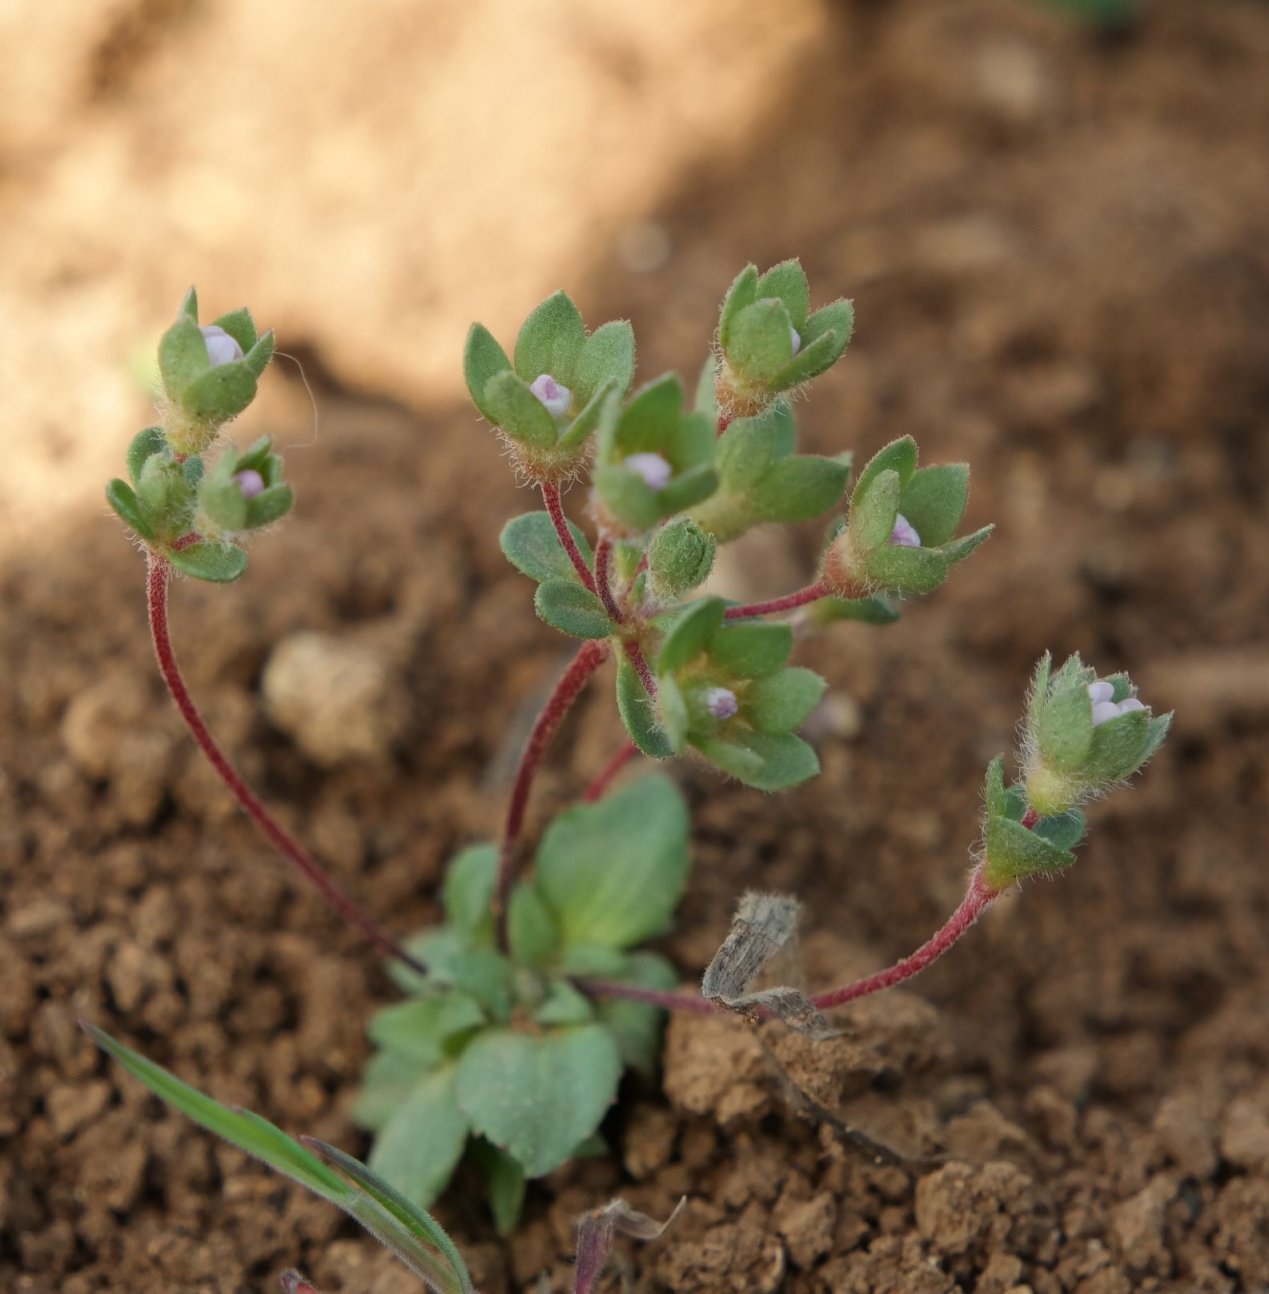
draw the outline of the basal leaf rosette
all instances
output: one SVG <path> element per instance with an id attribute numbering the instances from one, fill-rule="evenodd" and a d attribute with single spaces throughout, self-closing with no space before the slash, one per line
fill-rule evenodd
<path id="1" fill-rule="evenodd" d="M 1102 678 L 1075 653 L 1055 671 L 1047 652 L 1037 666 L 1024 720 L 1022 750 L 1026 795 L 1030 805 L 1042 814 L 1059 813 L 1102 794 L 1139 771 L 1160 747 L 1170 728 L 1172 713 L 1157 716 L 1140 700 L 1128 675 L 1120 673 Z"/>
<path id="2" fill-rule="evenodd" d="M 831 367 L 842 355 L 852 335 L 854 314 L 852 303 L 841 298 L 813 313 L 809 309 L 809 284 L 798 259 L 783 261 L 761 275 L 753 264 L 742 270 L 728 291 L 721 308 L 718 340 L 720 355 L 716 376 L 716 400 L 719 411 L 732 418 L 759 414 L 781 393 L 790 392 Z"/>
<path id="3" fill-rule="evenodd" d="M 167 405 L 164 426 L 171 449 L 178 455 L 202 454 L 212 445 L 221 427 L 244 410 L 255 397 L 258 381 L 274 352 L 274 333 L 259 334 L 249 311 L 244 308 L 220 316 L 210 324 L 199 326 L 197 294 L 192 287 L 184 298 L 176 321 L 164 334 L 159 345 L 159 368 Z"/>
<path id="4" fill-rule="evenodd" d="M 516 467 L 535 483 L 558 483 L 574 478 L 585 457 L 587 444 L 608 395 L 624 396 L 633 378 L 635 358 L 634 334 L 628 321 L 610 321 L 588 335 L 579 311 L 569 296 L 561 290 L 540 304 L 522 326 L 514 350 L 514 363 L 484 325 L 473 323 L 465 343 L 464 370 L 469 392 L 478 409 L 508 441 Z"/>
<path id="5" fill-rule="evenodd" d="M 642 535 L 662 520 L 703 501 L 716 489 L 718 478 L 713 466 L 716 437 L 713 424 L 705 414 L 686 411 L 684 390 L 677 375 L 669 374 L 639 389 L 624 407 L 610 396 L 600 417 L 595 466 L 592 471 L 591 512 L 602 529 L 624 538 Z"/>
<path id="6" fill-rule="evenodd" d="M 637 743 L 653 746 L 647 753 L 678 754 L 691 747 L 719 768 L 752 787 L 771 792 L 797 785 L 820 771 L 815 751 L 794 732 L 823 696 L 826 681 L 810 670 L 785 666 L 792 647 L 791 626 L 754 621 L 727 623 L 723 600 L 708 597 L 681 611 L 667 630 L 657 660 L 658 688 L 655 730 L 650 735 L 631 731 Z"/>
<path id="7" fill-rule="evenodd" d="M 828 545 L 824 561 L 824 580 L 835 595 L 849 599 L 881 591 L 911 596 L 930 593 L 945 581 L 952 566 L 963 560 L 991 534 L 992 525 L 961 537 L 955 537 L 968 500 L 969 472 L 966 464 L 948 464 L 917 468 L 918 449 L 912 437 L 904 437 L 884 447 L 864 468 L 853 491 L 847 524 Z"/>
<path id="8" fill-rule="evenodd" d="M 507 909 L 509 953 L 499 952 L 490 913 L 498 862 L 495 845 L 467 848 L 449 867 L 442 896 L 446 922 L 411 939 L 408 950 L 429 968 L 425 977 L 394 965 L 392 975 L 410 996 L 374 1015 L 368 1032 L 376 1046 L 353 1117 L 377 1135 L 369 1165 L 418 1206 L 425 1207 L 441 1192 L 469 1143 L 487 1177 L 500 1230 L 514 1228 L 524 1181 L 550 1172 L 590 1143 L 613 1100 L 623 1066 L 650 1071 L 657 1057 L 661 1012 L 641 1002 L 591 1000 L 573 981 L 593 977 L 663 989 L 673 987 L 678 977 L 664 958 L 634 948 L 667 928 L 684 888 L 689 864 L 687 808 L 669 780 L 650 776 L 602 800 L 563 811 L 542 835 L 532 880 L 514 886 Z"/>
<path id="9" fill-rule="evenodd" d="M 796 454 L 796 428 L 791 408 L 785 400 L 777 400 L 762 414 L 733 420 L 718 440 L 713 461 L 719 477 L 718 490 L 691 510 L 691 517 L 720 543 L 728 543 L 756 525 L 769 523 L 794 524 L 823 515 L 838 504 L 849 482 L 851 454 L 828 457 Z"/>

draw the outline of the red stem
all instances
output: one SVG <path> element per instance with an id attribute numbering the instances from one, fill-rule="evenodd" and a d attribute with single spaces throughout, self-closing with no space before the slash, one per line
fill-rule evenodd
<path id="1" fill-rule="evenodd" d="M 598 539 L 595 551 L 595 587 L 606 612 L 614 622 L 620 624 L 625 620 L 625 615 L 614 598 L 611 588 L 611 562 L 613 550 L 613 541 L 609 535 L 601 533 Z"/>
<path id="2" fill-rule="evenodd" d="M 830 591 L 822 580 L 817 582 L 799 591 L 771 601 L 732 606 L 726 609 L 725 619 L 732 620 L 775 614 L 795 609 L 821 599 L 830 595 Z"/>
<path id="3" fill-rule="evenodd" d="M 596 592 L 595 580 L 582 555 L 567 523 L 563 508 L 559 486 L 544 482 L 541 486 L 541 493 L 559 540 L 586 588 L 592 592 Z"/>
<path id="4" fill-rule="evenodd" d="M 624 649 L 628 659 L 636 671 L 649 698 L 655 701 L 657 694 L 657 688 L 656 681 L 638 643 L 632 640 L 624 642 Z"/>
<path id="5" fill-rule="evenodd" d="M 842 987 L 814 996 L 814 1004 L 821 1009 L 829 1009 L 892 987 L 917 975 L 945 953 L 963 936 L 1001 891 L 991 889 L 982 879 L 981 871 L 975 871 L 962 901 L 940 930 L 912 954 L 886 969 Z"/>
<path id="6" fill-rule="evenodd" d="M 717 418 L 716 427 L 716 432 L 717 436 L 721 437 L 731 423 L 732 419 L 731 415 L 727 414 L 719 414 Z"/>
<path id="7" fill-rule="evenodd" d="M 627 983 L 589 978 L 580 978 L 573 981 L 578 989 L 591 996 L 609 997 L 652 1004 L 667 1009 L 699 1014 L 714 1014 L 723 1009 L 704 997 L 671 991 L 646 988 Z"/>
<path id="8" fill-rule="evenodd" d="M 631 760 L 639 754 L 638 748 L 633 741 L 627 741 L 596 776 L 586 789 L 581 798 L 583 803 L 592 803 L 601 799 L 615 779 Z"/>
<path id="9" fill-rule="evenodd" d="M 515 854 L 523 828 L 526 809 L 533 780 L 549 745 L 564 718 L 587 682 L 607 657 L 609 644 L 604 640 L 587 640 L 580 648 L 556 684 L 532 728 L 520 756 L 507 808 L 492 906 L 501 935 L 505 937 L 505 910 L 515 869 Z"/>
<path id="10" fill-rule="evenodd" d="M 1021 825 L 1028 830 L 1033 829 L 1040 819 L 1040 815 L 1034 808 L 1028 807 L 1021 820 Z"/>
<path id="11" fill-rule="evenodd" d="M 259 827 L 276 849 L 313 885 L 331 908 L 362 932 L 382 953 L 399 960 L 421 975 L 427 973 L 425 966 L 397 945 L 392 938 L 325 874 L 320 866 L 274 818 L 237 771 L 206 726 L 186 686 L 175 657 L 168 622 L 168 591 L 171 569 L 166 560 L 150 554 L 147 569 L 147 602 L 150 628 L 159 668 L 173 701 L 199 749 L 249 817 Z"/>

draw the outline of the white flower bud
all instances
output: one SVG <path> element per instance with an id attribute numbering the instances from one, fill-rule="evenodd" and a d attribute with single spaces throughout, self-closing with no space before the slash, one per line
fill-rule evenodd
<path id="1" fill-rule="evenodd" d="M 920 535 L 908 520 L 901 514 L 897 514 L 891 536 L 890 542 L 895 546 L 912 547 L 921 547 Z"/>
<path id="2" fill-rule="evenodd" d="M 204 339 L 210 364 L 214 368 L 230 362 L 238 361 L 244 359 L 244 353 L 239 343 L 222 328 L 216 325 L 204 325 L 200 330 Z"/>
<path id="3" fill-rule="evenodd" d="M 705 707 L 715 719 L 726 720 L 737 714 L 738 706 L 736 695 L 730 689 L 720 686 L 709 689 L 705 695 Z"/>
<path id="4" fill-rule="evenodd" d="M 572 400 L 572 392 L 558 382 L 549 374 L 543 374 L 538 376 L 530 385 L 531 391 L 553 417 L 558 418 L 568 413 Z"/>
<path id="5" fill-rule="evenodd" d="M 1087 685 L 1087 691 L 1092 703 L 1113 701 L 1114 688 L 1110 682 L 1100 680 Z"/>
<path id="6" fill-rule="evenodd" d="M 793 356 L 797 356 L 801 347 L 801 337 L 794 327 L 790 324 L 791 351 Z"/>
<path id="7" fill-rule="evenodd" d="M 654 452 L 642 452 L 628 456 L 624 461 L 624 466 L 639 475 L 652 490 L 659 491 L 667 485 L 673 474 L 673 467 L 663 456 Z"/>
<path id="8" fill-rule="evenodd" d="M 1119 707 L 1114 701 L 1096 701 L 1092 707 L 1092 722 L 1094 727 L 1118 717 L 1120 713 Z"/>

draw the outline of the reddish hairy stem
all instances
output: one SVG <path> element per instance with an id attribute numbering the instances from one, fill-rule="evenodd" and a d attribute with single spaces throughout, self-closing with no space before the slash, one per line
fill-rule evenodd
<path id="1" fill-rule="evenodd" d="M 812 1000 L 819 1009 L 827 1009 L 847 1003 L 897 985 L 917 975 L 945 953 L 964 935 L 986 909 L 1002 892 L 989 887 L 982 878 L 981 871 L 975 871 L 965 895 L 958 907 L 936 934 L 912 954 L 886 969 L 837 989 L 816 995 Z"/>
<path id="2" fill-rule="evenodd" d="M 611 588 L 611 562 L 613 550 L 613 539 L 608 535 L 601 532 L 595 550 L 595 569 L 594 573 L 596 590 L 606 612 L 615 623 L 623 623 L 626 617 L 614 598 Z"/>
<path id="3" fill-rule="evenodd" d="M 646 1003 L 668 1009 L 698 1014 L 713 1014 L 721 1009 L 712 1001 L 703 997 L 667 990 L 658 990 L 621 982 L 590 978 L 579 978 L 572 981 L 578 989 L 590 996 L 607 997 Z"/>
<path id="4" fill-rule="evenodd" d="M 716 434 L 721 437 L 731 423 L 732 419 L 731 414 L 720 413 L 717 418 L 716 427 Z"/>
<path id="5" fill-rule="evenodd" d="M 197 746 L 246 813 L 283 857 L 300 871 L 333 910 L 363 933 L 381 952 L 400 961 L 422 975 L 427 967 L 398 946 L 386 932 L 331 880 L 301 845 L 278 823 L 234 767 L 208 729 L 192 699 L 177 663 L 168 625 L 168 590 L 171 568 L 165 560 L 152 554 L 147 561 L 147 606 L 152 639 L 162 677 L 175 704 Z"/>
<path id="6" fill-rule="evenodd" d="M 830 591 L 825 583 L 821 580 L 799 591 L 774 600 L 728 607 L 725 613 L 725 619 L 732 620 L 775 614 L 796 609 L 830 595 Z"/>
<path id="7" fill-rule="evenodd" d="M 1028 807 L 1021 820 L 1021 825 L 1028 830 L 1033 829 L 1040 819 L 1040 815 L 1034 808 Z"/>
<path id="8" fill-rule="evenodd" d="M 628 659 L 636 671 L 649 698 L 655 700 L 657 695 L 657 688 L 656 681 L 638 643 L 632 640 L 624 642 L 624 649 Z"/>
<path id="9" fill-rule="evenodd" d="M 501 845 L 498 871 L 492 903 L 496 923 L 505 942 L 505 908 L 515 870 L 515 855 L 522 831 L 532 783 L 547 748 L 569 710 L 587 682 L 608 656 L 608 643 L 603 640 L 587 640 L 580 648 L 558 681 L 534 723 L 520 756 L 507 808 Z"/>
<path id="10" fill-rule="evenodd" d="M 543 499 L 561 544 L 586 588 L 592 592 L 596 592 L 595 580 L 582 555 L 567 523 L 563 508 L 559 486 L 549 483 L 542 483 L 541 490 Z"/>
<path id="11" fill-rule="evenodd" d="M 631 760 L 639 754 L 638 748 L 633 741 L 627 741 L 596 776 L 586 789 L 581 798 L 583 803 L 592 803 L 601 799 L 615 779 Z"/>

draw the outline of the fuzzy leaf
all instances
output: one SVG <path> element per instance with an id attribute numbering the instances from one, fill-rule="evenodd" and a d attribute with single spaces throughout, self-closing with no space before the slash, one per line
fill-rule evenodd
<path id="1" fill-rule="evenodd" d="M 786 623 L 746 622 L 729 622 L 711 636 L 708 649 L 711 660 L 725 672 L 741 678 L 759 678 L 772 674 L 782 666 L 792 650 L 792 627 Z"/>
<path id="2" fill-rule="evenodd" d="M 494 844 L 477 844 L 464 849 L 448 864 L 442 889 L 442 902 L 449 924 L 467 936 L 492 936 L 490 910 L 498 863 L 498 849 Z"/>
<path id="3" fill-rule="evenodd" d="M 168 447 L 162 427 L 154 426 L 143 429 L 133 439 L 127 452 L 127 466 L 130 478 L 134 486 L 139 483 L 144 464 L 152 455 L 164 452 Z"/>
<path id="4" fill-rule="evenodd" d="M 655 669 L 660 674 L 675 673 L 702 652 L 711 638 L 723 623 L 725 604 L 718 598 L 706 598 L 689 605 L 676 619 L 663 640 Z"/>
<path id="5" fill-rule="evenodd" d="M 452 989 L 442 995 L 411 999 L 382 1008 L 371 1017 L 367 1030 L 368 1036 L 377 1047 L 411 1057 L 423 1069 L 432 1069 L 441 1064 L 445 1056 L 444 1044 L 452 1038 L 485 1023 L 485 1015 L 477 1000 Z"/>
<path id="6" fill-rule="evenodd" d="M 257 386 L 256 377 L 242 360 L 219 365 L 204 372 L 186 385 L 180 396 L 180 403 L 190 415 L 218 423 L 228 421 L 244 410 L 255 397 Z"/>
<path id="7" fill-rule="evenodd" d="M 505 525 L 500 536 L 500 546 L 505 557 L 517 570 L 540 583 L 550 580 L 580 580 L 571 560 L 561 544 L 549 514 L 544 511 L 526 513 L 514 518 Z M 592 561 L 590 546 L 583 532 L 570 521 L 569 530 L 588 566 Z"/>
<path id="8" fill-rule="evenodd" d="M 777 264 L 759 276 L 755 289 L 757 298 L 778 298 L 783 302 L 794 327 L 801 331 L 809 312 L 809 287 L 806 275 L 798 258 L 791 258 Z"/>
<path id="9" fill-rule="evenodd" d="M 951 541 L 959 525 L 968 500 L 969 470 L 965 463 L 938 465 L 917 470 L 903 488 L 898 509 L 919 533 L 924 547 L 935 548 Z"/>
<path id="10" fill-rule="evenodd" d="M 751 505 L 755 521 L 793 523 L 808 520 L 821 515 L 838 503 L 848 483 L 851 469 L 849 456 L 839 459 L 810 456 L 794 456 L 774 463 L 750 494 Z"/>
<path id="11" fill-rule="evenodd" d="M 237 342 L 245 355 L 256 343 L 258 336 L 257 330 L 249 310 L 245 307 L 222 315 L 213 321 L 213 326 L 219 327 Z"/>
<path id="12" fill-rule="evenodd" d="M 659 1059 L 664 1010 L 656 1005 L 618 998 L 601 999 L 597 1007 L 599 1017 L 614 1038 L 620 1051 L 623 1065 L 650 1077 Z M 611 978 L 644 988 L 662 990 L 672 990 L 678 982 L 678 975 L 668 961 L 654 953 L 638 952 L 630 954 L 621 973 Z"/>
<path id="13" fill-rule="evenodd" d="M 246 525 L 250 529 L 257 529 L 278 521 L 291 510 L 294 502 L 294 495 L 290 485 L 278 484 L 267 488 L 254 497 L 247 501 Z"/>
<path id="14" fill-rule="evenodd" d="M 270 329 L 260 336 L 251 348 L 247 350 L 242 362 L 253 377 L 258 381 L 274 354 L 276 347 L 276 340 L 274 332 Z"/>
<path id="15" fill-rule="evenodd" d="M 820 768 L 818 757 L 811 746 L 795 734 L 753 732 L 747 736 L 746 743 L 750 752 L 758 757 L 760 765 L 756 773 L 747 776 L 739 775 L 740 779 L 756 789 L 771 792 L 792 788 L 819 774 Z"/>
<path id="16" fill-rule="evenodd" d="M 468 332 L 464 352 L 464 373 L 469 392 L 478 409 L 492 423 L 497 424 L 497 415 L 486 405 L 485 392 L 490 380 L 497 374 L 511 370 L 511 363 L 504 350 L 484 325 L 474 322 Z"/>
<path id="17" fill-rule="evenodd" d="M 994 524 L 989 524 L 972 533 L 954 540 L 944 545 L 941 550 L 949 566 L 962 561 L 991 536 L 995 528 Z"/>
<path id="18" fill-rule="evenodd" d="M 516 1160 L 483 1138 L 474 1141 L 473 1156 L 485 1177 L 490 1207 L 498 1236 L 506 1238 L 513 1234 L 519 1223 L 524 1201 L 526 1182 L 524 1171 Z"/>
<path id="19" fill-rule="evenodd" d="M 166 555 L 172 566 L 189 576 L 209 582 L 226 583 L 236 580 L 243 574 L 247 565 L 247 555 L 243 550 L 233 545 L 201 540 L 179 551 L 171 550 Z"/>
<path id="20" fill-rule="evenodd" d="M 613 632 L 613 625 L 599 598 L 578 582 L 564 579 L 551 579 L 540 584 L 535 594 L 534 603 L 537 613 L 547 624 L 568 635 L 584 639 L 596 639 L 608 637 Z"/>
<path id="21" fill-rule="evenodd" d="M 1072 866 L 1076 860 L 1072 853 L 1056 846 L 1035 832 L 1008 818 L 989 816 L 985 830 L 984 878 L 992 888 L 999 889 L 1027 876 L 1053 874 Z"/>
<path id="22" fill-rule="evenodd" d="M 1034 735 L 1045 762 L 1064 772 L 1072 772 L 1080 768 L 1092 745 L 1093 738 L 1092 703 L 1084 685 L 1077 683 L 1054 691 L 1040 710 Z"/>
<path id="23" fill-rule="evenodd" d="M 557 443 L 558 429 L 551 415 L 525 382 L 513 372 L 506 371 L 495 374 L 486 385 L 482 410 L 487 418 L 508 436 L 531 447 L 548 449 Z"/>
<path id="24" fill-rule="evenodd" d="M 855 546 L 861 553 L 870 553 L 889 544 L 896 520 L 901 488 L 898 473 L 892 470 L 886 470 L 876 475 L 869 488 L 861 497 L 857 490 L 850 514 L 850 535 Z"/>
<path id="25" fill-rule="evenodd" d="M 564 291 L 557 291 L 535 308 L 522 327 L 515 346 L 514 371 L 528 384 L 543 374 L 549 374 L 566 387 L 573 388 L 575 370 L 586 339 L 584 323 L 576 305 Z"/>
<path id="26" fill-rule="evenodd" d="M 631 739 L 643 754 L 655 759 L 670 758 L 675 752 L 666 734 L 657 723 L 653 703 L 647 695 L 636 671 L 623 654 L 618 663 L 616 683 L 617 704 L 622 721 Z"/>
<path id="27" fill-rule="evenodd" d="M 529 1177 L 541 1177 L 567 1160 L 577 1145 L 597 1128 L 615 1096 L 622 1062 L 615 1042 L 601 1024 L 554 1030 L 535 1036 L 504 1030 L 491 1030 L 474 1039 L 458 1062 L 457 1087 L 459 1109 L 475 1130 L 516 1159 Z"/>
<path id="28" fill-rule="evenodd" d="M 159 367 L 164 389 L 171 400 L 183 403 L 183 394 L 193 381 L 209 371 L 210 363 L 206 343 L 198 324 L 183 312 L 161 337 L 158 350 Z"/>
<path id="29" fill-rule="evenodd" d="M 624 395 L 629 388 L 635 371 L 635 341 L 632 326 L 628 321 L 610 321 L 599 328 L 586 340 L 580 352 L 573 377 L 573 391 L 579 404 L 587 404 L 606 382 L 615 382 L 617 391 Z"/>
<path id="30" fill-rule="evenodd" d="M 376 1136 L 368 1166 L 414 1205 L 426 1209 L 448 1182 L 466 1144 L 468 1126 L 459 1109 L 455 1089 L 456 1066 L 451 1064 L 426 1074 L 420 1079 L 406 1099 Z"/>
<path id="31" fill-rule="evenodd" d="M 874 625 L 888 625 L 897 622 L 900 617 L 899 609 L 882 595 L 862 598 L 848 599 L 836 597 L 824 598 L 813 604 L 812 617 L 818 624 L 826 624 L 840 620 L 856 621 Z"/>
<path id="32" fill-rule="evenodd" d="M 534 969 L 542 967 L 558 950 L 560 945 L 560 931 L 555 914 L 544 898 L 539 884 L 518 883 L 511 893 L 508 906 L 508 929 L 511 954 L 517 964 Z"/>
<path id="33" fill-rule="evenodd" d="M 757 300 L 758 271 L 755 265 L 751 264 L 744 268 L 730 286 L 722 304 L 720 313 L 719 342 L 725 352 L 731 344 L 736 317 L 743 310 Z"/>
<path id="34" fill-rule="evenodd" d="M 870 489 L 875 479 L 886 471 L 895 471 L 899 477 L 901 487 L 909 480 L 916 468 L 917 458 L 917 444 L 911 436 L 905 436 L 887 444 L 866 464 L 856 484 L 852 497 L 852 507 L 857 506 Z"/>
<path id="35" fill-rule="evenodd" d="M 106 488 L 106 498 L 111 507 L 125 524 L 141 538 L 145 540 L 154 540 L 154 530 L 145 518 L 135 494 L 131 487 L 121 479 L 115 478 L 109 482 Z"/>
<path id="36" fill-rule="evenodd" d="M 760 299 L 740 312 L 733 321 L 726 352 L 729 363 L 750 382 L 772 383 L 792 359 L 791 321 L 787 307 L 778 299 Z"/>
<path id="37" fill-rule="evenodd" d="M 799 667 L 783 669 L 770 676 L 756 680 L 750 687 L 745 697 L 745 718 L 760 731 L 768 733 L 791 732 L 806 719 L 821 699 L 827 687 L 827 681 L 811 670 Z"/>
<path id="38" fill-rule="evenodd" d="M 1086 831 L 1086 822 L 1083 812 L 1077 808 L 1072 808 L 1063 814 L 1042 818 L 1030 830 L 1058 850 L 1071 851 L 1083 838 Z"/>
<path id="39" fill-rule="evenodd" d="M 543 834 L 536 861 L 536 884 L 558 919 L 564 942 L 627 948 L 665 930 L 682 895 L 689 866 L 687 811 L 681 796 L 667 779 L 655 776 L 642 779 L 591 804 L 577 805 L 560 813 Z"/>
<path id="40" fill-rule="evenodd" d="M 792 367 L 796 372 L 795 380 L 802 381 L 819 375 L 837 362 L 850 342 L 854 326 L 854 308 L 851 300 L 839 299 L 811 314 L 802 329 L 803 349 L 795 359 Z M 828 345 L 823 344 L 825 337 L 829 339 Z"/>
<path id="41" fill-rule="evenodd" d="M 1126 713 L 1102 723 L 1092 731 L 1092 739 L 1083 768 L 1090 780 L 1111 783 L 1128 777 L 1140 767 L 1144 759 L 1149 733 L 1150 716 L 1145 710 Z"/>
<path id="42" fill-rule="evenodd" d="M 426 1070 L 435 1066 L 425 1064 L 415 1056 L 402 1050 L 379 1051 L 371 1056 L 362 1074 L 361 1085 L 351 1112 L 352 1121 L 359 1127 L 371 1131 L 377 1131 L 385 1126 L 408 1096 Z"/>
<path id="43" fill-rule="evenodd" d="M 942 553 L 935 550 L 884 544 L 869 553 L 866 566 L 868 574 L 886 589 L 910 595 L 922 595 L 931 592 L 946 581 L 948 568 L 947 562 Z"/>

